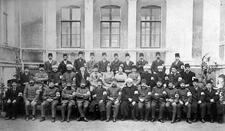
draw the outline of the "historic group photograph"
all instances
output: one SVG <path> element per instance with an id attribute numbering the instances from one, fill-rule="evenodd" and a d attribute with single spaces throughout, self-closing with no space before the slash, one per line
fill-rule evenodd
<path id="1" fill-rule="evenodd" d="M 89 131 L 156 131 L 181 131 L 223 131 L 225 127 L 225 0 L 0 0 L 0 131 L 60 131 L 64 130 Z"/>

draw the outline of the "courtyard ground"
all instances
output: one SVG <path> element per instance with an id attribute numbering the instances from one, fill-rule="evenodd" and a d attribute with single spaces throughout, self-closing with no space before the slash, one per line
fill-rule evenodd
<path id="1" fill-rule="evenodd" d="M 7 121 L 1 118 L 0 119 L 0 131 L 225 131 L 225 122 L 224 124 L 212 123 L 208 123 L 208 122 L 203 124 L 199 122 L 191 124 L 187 124 L 187 123 L 183 121 L 178 123 L 172 124 L 169 122 L 162 123 L 158 122 L 135 122 L 130 120 L 124 121 L 117 121 L 116 123 L 110 122 L 95 121 L 83 122 L 79 122 L 74 120 L 69 123 L 66 122 L 62 123 L 58 120 L 54 123 L 53 123 L 49 120 L 47 120 L 43 122 L 39 122 L 39 119 L 38 119 L 34 121 L 25 121 L 24 119 L 20 118 L 16 120 L 12 121 L 13 120 L 7 120 Z"/>

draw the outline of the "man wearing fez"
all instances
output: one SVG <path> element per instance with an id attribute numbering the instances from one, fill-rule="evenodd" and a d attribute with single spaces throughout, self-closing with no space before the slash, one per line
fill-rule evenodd
<path id="1" fill-rule="evenodd" d="M 45 65 L 41 64 L 39 66 L 39 72 L 36 73 L 34 77 L 35 79 L 35 81 L 43 83 L 47 82 L 48 78 L 48 74 L 46 72 L 44 68 L 44 66 Z"/>
<path id="2" fill-rule="evenodd" d="M 187 83 L 187 86 L 191 86 L 192 84 L 192 80 L 194 79 L 195 75 L 195 73 L 190 70 L 190 66 L 187 62 L 187 64 L 185 64 L 185 68 L 184 72 L 181 72 L 181 75 L 183 79 L 185 82 L 186 85 Z"/>
<path id="3" fill-rule="evenodd" d="M 12 82 L 12 84 L 7 90 L 6 88 L 5 97 L 4 95 L 3 99 L 6 100 L 5 108 L 6 112 L 6 116 L 5 119 L 8 120 L 10 119 L 15 120 L 18 112 L 18 109 L 21 105 L 22 100 L 23 102 L 23 95 L 22 91 L 23 92 L 19 87 L 17 82 L 18 81 L 14 79 L 10 81 Z"/>
<path id="4" fill-rule="evenodd" d="M 80 68 L 76 75 L 76 85 L 79 86 L 80 86 L 81 81 L 84 80 L 85 80 L 85 81 L 89 79 L 90 75 L 89 74 L 85 69 L 86 68 L 82 66 L 81 68 L 80 66 Z M 88 80 L 87 85 L 89 86 L 90 85 Z"/>
<path id="5" fill-rule="evenodd" d="M 72 83 L 72 87 L 75 88 L 76 82 L 76 74 L 77 73 L 73 72 L 73 65 L 71 64 L 67 64 L 66 67 L 67 67 L 67 71 L 63 74 L 62 79 L 62 86 L 65 87 L 66 87 L 67 82 L 68 83 Z"/>
<path id="6" fill-rule="evenodd" d="M 131 54 L 127 53 L 125 55 L 125 62 L 123 64 L 124 68 L 124 72 L 128 75 L 130 73 L 131 73 L 132 66 L 134 65 L 134 61 L 133 63 L 130 59 L 130 55 Z"/>
<path id="7" fill-rule="evenodd" d="M 172 64 L 170 68 L 170 72 L 171 72 L 173 67 L 176 66 L 177 68 L 178 73 L 182 72 L 184 69 L 184 64 L 180 59 L 180 54 L 179 53 L 175 53 L 175 60 Z"/>
<path id="8" fill-rule="evenodd" d="M 100 73 L 105 72 L 106 72 L 107 68 L 107 67 L 109 64 L 110 63 L 107 59 L 107 55 L 104 51 L 102 54 L 102 60 L 98 62 L 99 71 Z"/>
<path id="9" fill-rule="evenodd" d="M 52 66 L 55 65 L 57 65 L 57 61 L 53 60 L 53 54 L 52 53 L 48 53 L 48 62 L 47 60 L 44 64 L 44 67 L 45 71 L 49 74 L 52 70 Z"/>
<path id="10" fill-rule="evenodd" d="M 67 109 L 68 113 L 67 111 L 67 116 L 66 121 L 69 122 L 70 122 L 70 117 L 72 110 L 72 106 L 76 105 L 75 104 L 75 90 L 76 89 L 72 88 L 71 83 L 67 83 L 66 87 L 62 90 L 62 106 L 61 108 L 62 118 L 61 122 L 64 122 L 65 120 L 65 112 Z"/>
<path id="11" fill-rule="evenodd" d="M 133 64 L 131 71 L 131 73 L 129 73 L 128 78 L 131 78 L 133 81 L 133 83 L 136 87 L 141 81 L 141 77 L 139 72 L 137 72 L 137 67 L 134 65 Z"/>
<path id="12" fill-rule="evenodd" d="M 116 122 L 117 117 L 119 110 L 120 101 L 121 97 L 121 89 L 117 84 L 117 80 L 114 78 L 113 78 L 111 86 L 107 89 L 107 97 L 106 112 L 107 119 L 106 122 L 109 122 L 110 120 L 111 112 L 113 106 L 113 122 Z"/>
<path id="13" fill-rule="evenodd" d="M 145 79 L 146 80 L 146 84 L 151 87 L 154 87 L 156 84 L 156 79 L 157 81 L 156 75 L 152 74 L 151 71 L 151 66 L 150 65 L 146 65 L 143 67 L 144 69 L 143 73 L 141 73 L 141 79 Z"/>
<path id="14" fill-rule="evenodd" d="M 111 64 L 111 69 L 114 73 L 115 74 L 118 72 L 119 68 L 119 66 L 123 63 L 119 60 L 118 56 L 119 58 L 118 53 L 114 53 L 114 59 Z"/>
<path id="15" fill-rule="evenodd" d="M 97 63 L 95 59 L 95 55 L 94 52 L 91 52 L 90 55 L 90 59 L 87 63 L 86 66 L 87 64 L 87 70 L 90 75 L 93 71 L 94 67 Z"/>
<path id="16" fill-rule="evenodd" d="M 48 87 L 44 90 L 43 96 L 43 100 L 44 100 L 41 104 L 41 117 L 40 122 L 44 121 L 45 120 L 45 116 L 46 108 L 50 105 L 52 116 L 52 122 L 55 122 L 56 111 L 56 107 L 59 102 L 60 94 L 59 90 L 58 89 L 54 84 L 53 81 L 49 81 Z"/>
<path id="17" fill-rule="evenodd" d="M 137 64 L 137 70 L 140 74 L 141 73 L 144 71 L 143 68 L 147 63 L 148 65 L 148 60 L 147 62 L 144 58 L 144 54 L 142 53 L 140 53 L 139 56 L 140 59 L 138 60 L 136 66 Z"/>
<path id="18" fill-rule="evenodd" d="M 71 64 L 72 66 L 72 61 L 71 63 L 68 59 L 68 55 L 67 54 L 63 54 L 63 61 L 59 64 L 58 69 L 63 75 L 67 70 L 67 64 Z"/>
<path id="19" fill-rule="evenodd" d="M 157 74 L 158 72 L 158 66 L 163 66 L 163 71 L 164 73 L 166 69 L 164 65 L 164 61 L 162 59 L 161 61 L 161 56 L 160 52 L 156 52 L 156 61 L 155 59 L 152 63 L 151 69 L 153 74 Z"/>
<path id="20" fill-rule="evenodd" d="M 198 109 L 200 109 L 200 113 L 199 111 L 200 114 L 201 120 L 202 123 L 206 123 L 205 122 L 204 118 L 205 114 L 206 103 L 205 98 L 205 94 L 204 89 L 203 91 L 200 87 L 199 89 L 198 83 L 198 79 L 196 78 L 194 78 L 193 81 L 193 86 L 190 86 L 189 89 L 191 91 L 192 97 L 191 103 L 192 107 L 192 112 L 194 116 L 193 122 L 196 122 L 198 117 Z"/>
<path id="21" fill-rule="evenodd" d="M 53 65 L 52 68 L 52 70 L 50 74 L 49 75 L 49 80 L 52 80 L 56 86 L 61 86 L 61 80 L 62 76 L 61 72 L 58 71 L 58 66 L 57 65 Z"/>
<path id="22" fill-rule="evenodd" d="M 84 57 L 84 52 L 80 51 L 78 53 L 78 57 L 74 62 L 74 66 L 76 71 L 79 71 L 81 67 L 84 67 L 84 65 L 86 62 L 83 57 Z"/>
<path id="23" fill-rule="evenodd" d="M 177 66 L 173 66 L 171 69 L 171 71 L 169 75 L 169 78 L 177 88 L 178 85 L 178 78 L 181 77 L 180 73 L 177 71 L 178 67 Z"/>
<path id="24" fill-rule="evenodd" d="M 32 120 L 34 121 L 36 118 L 36 106 L 38 101 L 39 93 L 39 85 L 35 83 L 34 79 L 30 79 L 29 83 L 25 85 L 23 96 L 25 104 L 25 108 L 26 118 L 25 118 L 28 122 L 29 118 L 29 106 L 33 107 L 32 108 Z"/>

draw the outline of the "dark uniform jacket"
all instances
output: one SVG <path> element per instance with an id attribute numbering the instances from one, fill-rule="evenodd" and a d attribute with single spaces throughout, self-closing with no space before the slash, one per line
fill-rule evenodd
<path id="1" fill-rule="evenodd" d="M 50 61 L 49 60 L 44 63 L 44 68 L 47 73 L 50 73 L 52 70 L 52 65 L 56 65 L 57 63 L 57 61 L 53 60 L 52 60 L 50 64 Z"/>
<path id="2" fill-rule="evenodd" d="M 183 71 L 183 69 L 181 69 L 181 66 L 185 64 L 183 62 L 179 60 L 177 63 L 175 60 L 172 64 L 170 68 L 170 73 L 173 66 L 174 68 L 175 66 L 179 68 L 177 70 L 179 73 Z"/>
<path id="3" fill-rule="evenodd" d="M 134 62 L 130 61 L 129 60 L 128 64 L 127 64 L 126 60 L 124 63 L 123 61 L 124 70 L 127 75 L 131 72 L 132 67 L 134 64 Z"/>
<path id="4" fill-rule="evenodd" d="M 69 88 L 64 88 L 62 91 L 62 100 L 73 100 L 74 98 L 73 94 L 75 91 L 75 89 L 74 88 L 68 89 Z"/>
<path id="5" fill-rule="evenodd" d="M 185 84 L 193 85 L 192 84 L 192 78 L 195 77 L 195 73 L 191 71 L 188 72 L 190 73 L 182 72 L 181 71 L 181 75 L 185 82 Z"/>
<path id="6" fill-rule="evenodd" d="M 101 100 L 105 101 L 107 97 L 107 94 L 106 89 L 102 87 L 100 88 L 99 87 L 95 88 L 92 92 L 92 96 L 95 95 L 97 96 L 92 98 L 94 99 L 92 100 L 100 101 Z M 106 94 L 104 94 L 105 92 Z"/>
<path id="7" fill-rule="evenodd" d="M 118 72 L 119 66 L 123 63 L 119 60 L 113 60 L 111 64 L 111 69 L 115 74 L 116 72 L 117 70 Z"/>
<path id="8" fill-rule="evenodd" d="M 151 93 L 150 95 L 151 91 L 151 88 L 149 87 L 143 88 L 141 85 L 138 90 L 139 92 L 139 99 L 144 99 L 145 102 L 149 102 L 151 99 Z"/>
<path id="9" fill-rule="evenodd" d="M 107 66 L 108 66 L 110 62 L 107 60 L 103 61 L 102 59 L 101 62 L 100 60 L 98 64 L 99 68 L 99 72 L 106 72 L 107 68 Z"/>
<path id="10" fill-rule="evenodd" d="M 84 64 L 87 62 L 83 59 L 79 58 L 74 61 L 74 66 L 76 71 L 79 71 L 81 67 L 84 67 Z"/>
<path id="11" fill-rule="evenodd" d="M 166 98 L 169 99 L 173 99 L 174 102 L 178 102 L 178 96 L 176 98 L 176 94 L 177 96 L 178 94 L 178 90 L 175 88 L 170 89 L 172 88 L 167 88 L 165 89 L 166 93 Z"/>
<path id="12" fill-rule="evenodd" d="M 158 73 L 158 66 L 163 66 L 164 65 L 164 61 L 160 59 L 161 60 L 154 60 L 152 63 L 151 67 L 152 73 L 155 73 L 153 72 Z M 164 66 L 163 68 L 163 72 L 165 72 L 166 68 Z"/>
<path id="13" fill-rule="evenodd" d="M 149 86 L 154 87 L 156 84 L 156 79 L 157 81 L 156 75 L 152 74 L 148 72 L 143 72 L 142 74 L 141 72 L 141 77 L 142 81 L 144 78 L 146 80 L 146 84 Z"/>
<path id="14" fill-rule="evenodd" d="M 47 87 L 44 91 L 43 96 L 43 100 L 51 99 L 56 100 L 57 100 L 60 98 L 56 95 L 58 91 L 59 94 L 58 88 L 54 87 L 55 88 L 51 88 Z"/>
<path id="15" fill-rule="evenodd" d="M 84 87 L 84 88 L 79 87 L 78 89 L 77 87 L 76 94 L 76 99 L 79 100 L 89 100 L 90 97 L 91 96 L 86 94 L 90 91 L 88 87 Z"/>
<path id="16" fill-rule="evenodd" d="M 137 66 L 137 70 L 140 74 L 141 73 L 143 72 L 143 68 L 147 63 L 148 65 L 148 61 L 144 60 L 138 60 L 136 64 Z"/>
<path id="17" fill-rule="evenodd" d="M 174 74 L 169 74 L 169 80 L 172 81 L 175 86 L 178 86 L 178 78 L 182 76 L 178 73 Z"/>
<path id="18" fill-rule="evenodd" d="M 121 88 L 117 86 L 115 87 L 110 87 L 107 89 L 107 93 L 108 99 L 109 97 L 114 99 L 114 100 L 118 99 L 119 101 L 121 98 L 121 93 L 120 95 L 121 89 Z"/>
<path id="19" fill-rule="evenodd" d="M 60 75 L 61 76 L 62 76 L 61 72 L 57 71 L 57 72 L 52 71 L 49 75 L 49 80 L 53 80 L 54 83 L 59 83 L 57 84 L 61 83 Z"/>
<path id="20" fill-rule="evenodd" d="M 23 72 L 20 76 L 20 81 L 21 85 L 25 86 L 24 83 L 26 83 L 30 81 L 30 80 L 34 75 L 30 73 L 27 74 L 27 75 L 24 73 Z"/>
<path id="21" fill-rule="evenodd" d="M 80 84 L 82 80 L 86 81 L 88 77 L 90 77 L 89 73 L 85 71 L 83 74 L 83 76 L 80 70 L 76 75 L 76 85 L 79 86 L 80 86 Z"/>
<path id="22" fill-rule="evenodd" d="M 195 103 L 199 101 L 205 102 L 205 95 L 204 91 L 200 88 L 199 87 L 195 88 L 194 86 L 190 86 L 189 89 L 192 95 L 192 97 L 191 102 L 194 103 Z"/>
<path id="23" fill-rule="evenodd" d="M 179 100 L 180 100 L 185 103 L 185 102 L 189 102 L 190 104 L 191 100 L 191 96 L 188 96 L 188 91 L 190 94 L 190 90 L 187 88 L 179 88 L 177 91 L 179 96 Z"/>
<path id="24" fill-rule="evenodd" d="M 128 98 L 131 98 L 132 100 L 133 101 L 138 102 L 138 90 L 136 86 L 128 87 L 127 86 L 122 89 L 122 93 L 121 100 L 124 101 L 129 101 Z"/>
<path id="25" fill-rule="evenodd" d="M 204 90 L 205 94 L 205 100 L 206 102 L 210 102 L 211 99 L 214 99 L 214 103 L 216 99 L 216 90 L 212 88 L 211 90 L 207 89 Z"/>
<path id="26" fill-rule="evenodd" d="M 17 100 L 21 97 L 17 95 L 19 95 L 19 93 L 23 93 L 23 91 L 17 87 L 15 90 L 12 88 L 7 89 L 6 93 L 5 94 L 5 100 L 6 100 L 10 99 L 11 101 L 16 100 Z"/>
<path id="27" fill-rule="evenodd" d="M 152 90 L 152 95 L 153 101 L 158 102 L 158 101 L 161 102 L 165 102 L 166 93 L 165 95 L 164 93 L 165 91 L 163 87 L 154 87 Z M 156 95 L 157 94 L 159 95 Z"/>
<path id="28" fill-rule="evenodd" d="M 67 64 L 71 64 L 73 63 L 67 60 L 65 65 L 64 61 L 61 62 L 58 67 L 58 69 L 63 75 L 67 70 L 66 64 L 67 66 Z"/>

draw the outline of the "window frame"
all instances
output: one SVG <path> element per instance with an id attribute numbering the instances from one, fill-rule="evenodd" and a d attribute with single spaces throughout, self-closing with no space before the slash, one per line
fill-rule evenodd
<path id="1" fill-rule="evenodd" d="M 6 45 L 8 45 L 8 14 L 5 12 L 3 12 L 3 43 Z"/>
<path id="2" fill-rule="evenodd" d="M 120 48 L 121 44 L 121 7 L 116 5 L 108 5 L 100 7 L 100 48 Z M 119 23 L 119 34 L 116 34 L 120 36 L 119 37 L 118 46 L 116 47 L 112 47 L 112 23 Z M 108 47 L 104 47 L 102 41 L 103 41 L 102 36 L 105 35 L 101 32 L 103 32 L 103 28 L 102 23 L 109 23 L 109 45 Z M 102 20 L 102 9 L 106 8 L 105 9 L 109 8 L 108 9 L 110 10 L 109 19 L 110 20 Z M 117 20 L 112 20 L 112 11 L 113 7 L 115 9 L 119 9 L 120 18 Z"/>
<path id="3" fill-rule="evenodd" d="M 141 13 L 140 26 L 140 48 L 147 49 L 151 48 L 152 49 L 161 49 L 163 45 L 162 44 L 162 7 L 157 5 L 150 5 L 146 6 L 142 6 L 140 11 L 142 11 L 142 9 L 147 9 L 152 10 L 152 8 L 159 8 L 160 10 L 160 20 L 142 20 L 142 15 Z M 151 45 L 153 44 L 151 43 L 152 37 L 152 32 L 151 27 L 152 23 L 160 23 L 160 30 L 159 37 L 160 35 L 159 42 L 159 46 L 155 47 L 157 46 L 152 47 Z M 142 29 L 142 23 L 149 23 L 150 25 L 150 29 L 149 33 L 150 31 L 150 36 L 149 40 L 148 47 L 144 47 L 142 41 L 142 34 L 143 36 Z"/>
<path id="4" fill-rule="evenodd" d="M 61 35 L 61 48 L 81 48 L 81 8 L 78 6 L 71 6 L 67 7 L 62 7 L 61 10 L 61 18 L 60 22 L 61 28 L 60 37 Z M 72 37 L 74 35 L 78 35 L 76 34 L 72 34 L 72 29 L 73 31 L 72 24 L 75 23 L 79 23 L 80 25 L 80 27 L 79 36 L 80 34 L 79 39 L 79 46 L 72 46 L 72 40 L 73 42 Z M 69 34 L 65 34 L 70 36 L 69 44 L 70 43 L 69 47 L 63 46 L 63 42 L 62 37 L 64 35 L 66 35 L 62 33 L 62 29 L 63 31 L 62 27 L 63 23 L 69 23 L 69 28 L 70 26 L 69 30 Z M 77 9 L 75 8 L 80 9 L 80 20 L 72 20 L 72 18 L 73 14 L 72 9 Z M 63 20 L 62 17 L 63 16 L 62 11 L 64 9 L 69 9 L 69 20 Z"/>

